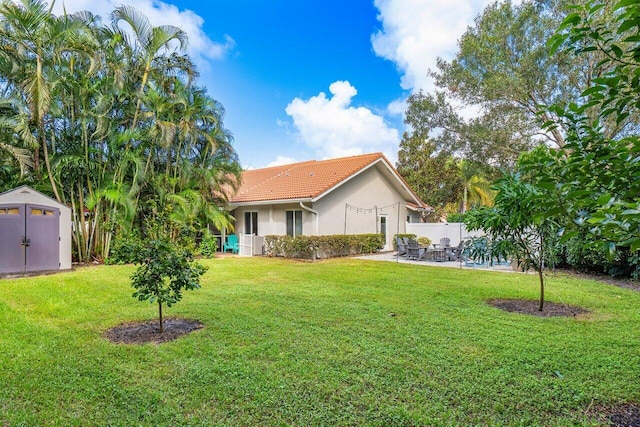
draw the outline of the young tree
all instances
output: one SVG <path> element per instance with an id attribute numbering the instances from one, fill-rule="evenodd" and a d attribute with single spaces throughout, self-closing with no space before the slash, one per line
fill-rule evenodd
<path id="1" fill-rule="evenodd" d="M 544 273 L 546 261 L 549 257 L 557 227 L 555 221 L 547 215 L 548 209 L 545 199 L 547 197 L 539 188 L 524 181 L 519 174 L 512 174 L 498 180 L 494 187 L 497 193 L 494 206 L 490 208 L 484 207 L 469 211 L 465 216 L 464 221 L 468 230 L 482 230 L 486 232 L 491 241 L 491 253 L 493 257 L 513 258 L 525 271 L 532 268 L 538 273 L 540 287 L 539 310 L 543 312 L 545 286 Z"/>
<path id="2" fill-rule="evenodd" d="M 136 290 L 132 296 L 141 301 L 148 301 L 158 304 L 158 311 L 160 332 L 164 332 L 163 319 L 163 303 L 169 307 L 182 300 L 182 290 L 192 290 L 200 288 L 199 280 L 201 275 L 206 271 L 205 267 L 193 261 L 193 257 L 191 253 L 183 249 L 178 249 L 174 244 L 167 240 L 159 239 L 148 242 L 138 255 L 137 264 L 141 264 L 131 278 L 132 285 Z"/>

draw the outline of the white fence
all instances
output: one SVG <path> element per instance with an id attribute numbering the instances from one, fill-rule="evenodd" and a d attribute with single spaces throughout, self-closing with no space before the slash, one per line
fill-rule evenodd
<path id="1" fill-rule="evenodd" d="M 451 246 L 456 246 L 459 242 L 468 238 L 483 235 L 482 231 L 467 232 L 464 223 L 406 223 L 406 233 L 410 234 L 414 234 L 418 237 L 428 237 L 434 243 L 438 243 L 441 238 L 449 238 Z"/>
<path id="2" fill-rule="evenodd" d="M 239 234 L 239 255 L 249 256 L 258 255 L 262 255 L 264 252 L 264 236 L 259 236 L 244 234 Z"/>

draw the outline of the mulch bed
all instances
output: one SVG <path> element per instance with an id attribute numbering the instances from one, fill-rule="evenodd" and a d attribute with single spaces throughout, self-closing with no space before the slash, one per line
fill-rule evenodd
<path id="1" fill-rule="evenodd" d="M 164 320 L 164 331 L 160 334 L 159 324 L 157 319 L 147 321 L 127 323 L 117 326 L 106 331 L 104 335 L 108 339 L 113 343 L 130 344 L 143 344 L 152 342 L 157 344 L 172 341 L 195 330 L 201 329 L 205 325 L 196 320 L 177 318 L 169 318 Z"/>
<path id="2" fill-rule="evenodd" d="M 534 300 L 512 299 L 494 299 L 486 301 L 491 305 L 508 312 L 524 314 L 542 317 L 555 317 L 560 316 L 571 317 L 575 317 L 581 314 L 589 313 L 589 311 L 579 307 L 551 302 L 544 302 L 543 311 L 539 311 L 539 301 Z"/>
<path id="3" fill-rule="evenodd" d="M 640 427 L 640 404 L 631 404 L 627 403 L 615 406 L 602 406 L 593 408 L 590 412 L 594 413 L 597 420 L 601 422 L 606 423 L 613 427 Z"/>

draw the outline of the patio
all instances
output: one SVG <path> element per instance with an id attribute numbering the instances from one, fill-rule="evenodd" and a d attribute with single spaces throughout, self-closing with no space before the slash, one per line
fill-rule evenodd
<path id="1" fill-rule="evenodd" d="M 403 263 L 426 266 L 469 269 L 475 269 L 491 271 L 496 271 L 512 273 L 515 272 L 510 265 L 506 265 L 502 264 L 498 265 L 480 264 L 467 265 L 464 261 L 427 261 L 423 260 L 417 261 L 408 259 L 404 256 L 397 256 L 397 252 L 393 251 L 394 252 L 385 252 L 374 254 L 358 256 L 355 258 L 360 259 L 378 261 L 394 262 Z"/>

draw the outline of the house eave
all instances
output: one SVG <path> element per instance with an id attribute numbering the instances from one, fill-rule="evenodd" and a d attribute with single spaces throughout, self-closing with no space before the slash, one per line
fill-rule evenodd
<path id="1" fill-rule="evenodd" d="M 251 201 L 233 202 L 229 203 L 229 209 L 233 210 L 240 207 L 253 206 L 279 205 L 286 204 L 298 204 L 301 202 L 313 202 L 312 198 L 308 197 L 306 198 L 284 199 L 265 200 Z"/>

